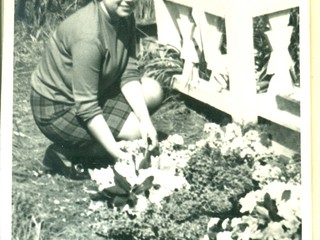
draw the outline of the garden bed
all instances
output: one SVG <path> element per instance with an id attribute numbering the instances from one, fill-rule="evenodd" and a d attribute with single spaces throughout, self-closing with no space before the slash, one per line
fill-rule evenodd
<path id="1" fill-rule="evenodd" d="M 161 138 L 160 151 L 168 153 L 171 157 L 161 160 L 170 167 L 170 160 L 188 163 L 177 171 L 188 182 L 188 187 L 181 187 L 162 199 L 160 205 L 151 202 L 137 217 L 111 207 L 107 200 L 99 201 L 91 197 L 99 193 L 98 183 L 91 180 L 81 182 L 69 180 L 57 175 L 53 176 L 45 172 L 41 164 L 42 155 L 48 143 L 34 125 L 29 111 L 28 100 L 24 99 L 16 108 L 20 116 L 14 136 L 13 183 L 13 239 L 218 239 L 228 239 L 233 234 L 237 240 L 242 236 L 259 236 L 255 239 L 264 239 L 276 230 L 280 237 L 275 239 L 300 239 L 301 234 L 300 199 L 300 158 L 285 158 L 276 156 L 269 147 L 270 140 L 266 130 L 261 126 L 245 128 L 232 124 L 219 125 L 211 122 L 201 113 L 201 109 L 193 110 L 190 106 L 195 104 L 191 100 L 180 97 L 169 100 L 152 116 Z M 180 136 L 184 143 L 165 144 L 170 136 Z"/>

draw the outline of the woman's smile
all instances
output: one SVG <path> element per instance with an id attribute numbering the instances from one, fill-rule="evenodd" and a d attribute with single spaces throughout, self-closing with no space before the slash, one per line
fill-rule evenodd
<path id="1" fill-rule="evenodd" d="M 114 19 L 116 19 L 120 17 L 126 17 L 130 15 L 131 15 L 134 10 L 135 6 L 135 0 L 103 0 L 104 4 L 110 16 Z"/>

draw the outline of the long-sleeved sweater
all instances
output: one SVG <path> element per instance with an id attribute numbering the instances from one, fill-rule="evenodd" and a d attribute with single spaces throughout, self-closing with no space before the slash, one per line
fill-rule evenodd
<path id="1" fill-rule="evenodd" d="M 33 74 L 31 82 L 33 89 L 41 95 L 53 101 L 76 106 L 78 116 L 85 122 L 102 112 L 99 101 L 109 91 L 113 90 L 108 88 L 117 81 L 119 81 L 120 87 L 130 81 L 139 81 L 139 74 L 137 66 L 135 44 L 135 30 L 134 17 L 123 18 L 116 22 L 111 21 L 110 17 L 103 10 L 100 4 L 92 2 L 75 13 L 65 20 L 57 29 L 49 41 L 43 58 Z"/>

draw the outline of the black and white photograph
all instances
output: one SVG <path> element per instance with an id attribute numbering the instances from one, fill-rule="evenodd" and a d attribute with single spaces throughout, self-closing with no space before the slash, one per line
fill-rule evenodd
<path id="1" fill-rule="evenodd" d="M 310 86 L 310 22 L 308 1 L 297 0 L 84 0 L 4 0 L 2 4 L 1 53 L 1 197 L 1 230 L 0 239 L 27 240 L 104 240 L 285 240 L 312 240 Z"/>

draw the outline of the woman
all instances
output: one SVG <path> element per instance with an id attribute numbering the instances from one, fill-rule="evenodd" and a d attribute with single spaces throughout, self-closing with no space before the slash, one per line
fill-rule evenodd
<path id="1" fill-rule="evenodd" d="M 150 151 L 158 145 L 157 132 L 151 121 L 147 105 L 151 103 L 154 107 L 162 102 L 162 90 L 159 84 L 151 79 L 140 79 L 137 67 L 134 18 L 133 13 L 136 0 L 94 0 L 65 20 L 57 29 L 49 41 L 44 57 L 33 74 L 31 83 L 32 87 L 31 100 L 32 109 L 35 121 L 42 133 L 55 143 L 49 146 L 44 157 L 44 165 L 70 178 L 88 178 L 87 171 L 83 171 L 82 165 L 87 166 L 93 161 L 102 159 L 106 164 L 118 159 L 131 160 L 131 156 L 120 148 L 117 141 L 121 139 L 131 140 L 142 137 Z"/>

